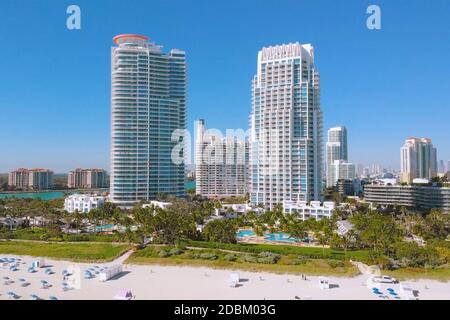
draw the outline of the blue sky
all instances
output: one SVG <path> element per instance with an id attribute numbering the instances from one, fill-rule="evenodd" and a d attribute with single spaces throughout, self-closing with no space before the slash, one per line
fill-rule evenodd
<path id="1" fill-rule="evenodd" d="M 103 167 L 109 169 L 110 121 L 110 50 L 113 36 L 122 33 L 138 33 L 146 35 L 166 49 L 175 48 L 186 50 L 189 64 L 189 85 L 188 124 L 192 131 L 194 119 L 205 118 L 207 126 L 224 130 L 228 128 L 247 128 L 251 101 L 251 80 L 256 70 L 257 51 L 264 46 L 291 42 L 312 43 L 315 47 L 316 64 L 321 74 L 321 90 L 325 129 L 337 125 L 346 125 L 349 132 L 349 160 L 367 164 L 378 163 L 395 168 L 399 167 L 399 148 L 408 136 L 424 136 L 432 138 L 440 159 L 450 160 L 450 60 L 450 0 L 370 0 L 280 0 L 274 1 L 240 0 L 217 1 L 209 0 L 70 0 L 2 0 L 0 10 L 0 121 L 0 172 L 6 172 L 17 167 L 48 167 L 57 172 L 65 172 L 76 167 Z M 82 13 L 82 29 L 71 31 L 66 28 L 66 8 L 71 4 L 80 5 Z M 368 4 L 379 4 L 382 12 L 382 30 L 368 30 L 366 26 Z"/>

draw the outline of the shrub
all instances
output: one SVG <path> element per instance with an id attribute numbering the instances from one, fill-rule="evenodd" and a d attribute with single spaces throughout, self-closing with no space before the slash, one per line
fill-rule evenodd
<path id="1" fill-rule="evenodd" d="M 278 254 L 272 252 L 264 251 L 258 254 L 259 257 L 267 257 L 276 258 L 274 259 L 278 260 L 282 257 L 280 256 L 282 255 Z"/>
<path id="2" fill-rule="evenodd" d="M 266 257 L 260 258 L 257 259 L 257 263 L 266 264 L 276 264 L 278 260 L 275 256 L 270 256 Z"/>
<path id="3" fill-rule="evenodd" d="M 215 260 L 218 259 L 218 255 L 211 253 L 201 253 L 200 256 L 201 259 L 211 260 Z"/>
<path id="4" fill-rule="evenodd" d="M 224 256 L 224 259 L 227 261 L 235 261 L 237 260 L 237 256 L 233 254 L 228 254 Z"/>
<path id="5" fill-rule="evenodd" d="M 305 259 L 295 259 L 291 260 L 289 264 L 296 265 L 300 265 L 305 264 L 307 260 Z"/>
<path id="6" fill-rule="evenodd" d="M 258 261 L 257 257 L 250 255 L 245 255 L 243 258 L 243 259 L 245 262 L 256 263 L 258 262 L 257 259 Z"/>
<path id="7" fill-rule="evenodd" d="M 171 256 L 172 255 L 168 252 L 164 250 L 160 250 L 162 251 L 159 251 L 158 256 L 164 258 Z"/>
<path id="8" fill-rule="evenodd" d="M 332 268 L 344 267 L 345 266 L 344 262 L 337 260 L 329 260 L 328 263 L 328 265 Z"/>
<path id="9" fill-rule="evenodd" d="M 192 258 L 196 259 L 213 260 L 217 260 L 219 256 L 213 253 L 194 253 L 192 256 Z"/>
<path id="10" fill-rule="evenodd" d="M 182 250 L 178 248 L 174 248 L 170 250 L 169 253 L 171 255 L 179 255 L 183 253 L 183 250 Z"/>

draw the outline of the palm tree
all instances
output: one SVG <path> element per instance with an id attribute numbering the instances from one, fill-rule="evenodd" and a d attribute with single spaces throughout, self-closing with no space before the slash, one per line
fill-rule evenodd
<path id="1" fill-rule="evenodd" d="M 325 255 L 325 246 L 327 243 L 327 239 L 323 233 L 324 232 L 316 232 L 314 233 L 316 240 L 317 238 L 318 243 L 322 246 L 322 251 L 324 257 Z"/>

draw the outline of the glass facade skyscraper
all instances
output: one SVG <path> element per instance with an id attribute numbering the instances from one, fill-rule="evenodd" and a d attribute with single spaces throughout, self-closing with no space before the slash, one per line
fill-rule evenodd
<path id="1" fill-rule="evenodd" d="M 110 185 L 111 201 L 123 207 L 129 207 L 141 200 L 155 199 L 157 194 L 163 193 L 181 197 L 185 195 L 185 170 L 184 163 L 178 164 L 171 159 L 174 146 L 180 143 L 179 139 L 173 139 L 172 135 L 176 129 L 186 129 L 186 65 L 185 52 L 176 49 L 164 54 L 161 46 L 151 43 L 147 37 L 139 35 L 118 35 L 113 40 L 116 45 L 112 49 L 112 113 L 111 158 L 111 180 Z M 184 158 L 184 147 L 179 157 Z"/>
<path id="2" fill-rule="evenodd" d="M 250 196 L 252 204 L 261 204 L 269 208 L 282 203 L 286 200 L 299 201 L 321 200 L 322 144 L 322 114 L 320 106 L 319 74 L 314 65 L 314 50 L 312 45 L 308 44 L 291 43 L 271 47 L 263 48 L 258 55 L 257 73 L 253 80 L 252 89 L 252 109 L 250 117 Z"/>
<path id="3" fill-rule="evenodd" d="M 326 155 L 327 159 L 326 168 L 326 182 L 327 187 L 331 187 L 336 185 L 337 180 L 341 177 L 340 168 L 347 168 L 349 164 L 348 163 L 347 130 L 345 126 L 339 126 L 328 129 L 326 148 Z M 344 176 L 348 176 L 345 173 Z M 352 170 L 354 171 L 354 166 Z M 351 164 L 350 165 L 355 166 Z"/>

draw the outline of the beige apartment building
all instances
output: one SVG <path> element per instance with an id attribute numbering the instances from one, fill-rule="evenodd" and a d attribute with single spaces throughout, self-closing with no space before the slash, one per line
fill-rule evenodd
<path id="1" fill-rule="evenodd" d="M 36 169 L 30 169 L 20 168 L 16 170 L 9 173 L 8 184 L 11 187 L 15 187 L 16 189 L 31 190 L 42 190 L 51 189 L 53 186 L 53 173 L 51 170 L 38 168 Z"/>
<path id="2" fill-rule="evenodd" d="M 82 169 L 78 168 L 68 173 L 68 182 L 67 184 L 69 188 L 79 188 L 83 189 L 102 188 L 107 188 L 106 181 L 106 176 L 107 174 L 105 170 L 101 169 Z"/>

